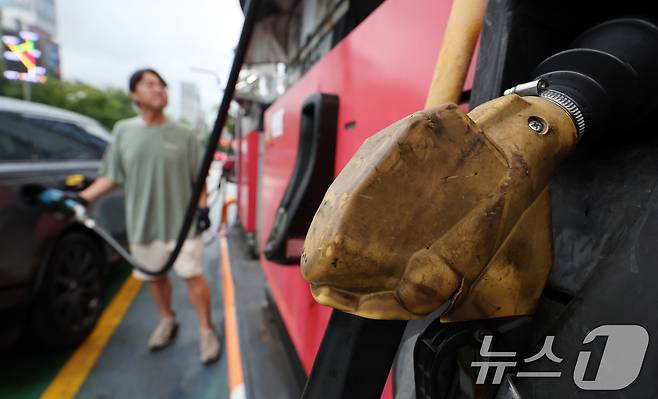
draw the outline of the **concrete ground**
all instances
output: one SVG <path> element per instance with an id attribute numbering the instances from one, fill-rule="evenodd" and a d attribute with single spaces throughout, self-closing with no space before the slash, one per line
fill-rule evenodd
<path id="1" fill-rule="evenodd" d="M 95 365 L 79 392 L 77 398 L 227 398 L 226 361 L 223 355 L 217 363 L 205 366 L 199 362 L 199 352 L 198 321 L 188 300 L 184 282 L 175 275 L 170 277 L 173 285 L 173 296 L 172 300 L 180 325 L 177 336 L 171 346 L 156 352 L 149 351 L 146 344 L 151 331 L 157 323 L 158 316 L 147 289 L 143 286 L 128 312 Z M 223 332 L 223 311 L 221 285 L 219 270 L 219 248 L 217 240 L 213 240 L 204 250 L 204 270 L 212 289 L 212 319 L 218 331 Z"/>

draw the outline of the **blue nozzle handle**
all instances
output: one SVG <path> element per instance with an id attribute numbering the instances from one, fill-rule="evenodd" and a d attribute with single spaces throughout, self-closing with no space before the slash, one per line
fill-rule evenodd
<path id="1" fill-rule="evenodd" d="M 69 198 L 66 193 L 60 190 L 56 189 L 49 188 L 42 191 L 37 197 L 39 201 L 46 205 L 58 204 L 63 204 L 66 208 L 74 210 L 79 203 L 73 199 Z"/>

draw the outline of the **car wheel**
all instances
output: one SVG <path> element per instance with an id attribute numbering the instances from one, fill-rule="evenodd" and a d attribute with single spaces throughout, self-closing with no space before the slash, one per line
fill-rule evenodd
<path id="1" fill-rule="evenodd" d="M 35 332 L 45 345 L 51 347 L 63 347 L 76 345 L 88 335 L 94 326 L 100 314 L 100 303 L 102 291 L 102 272 L 104 264 L 100 249 L 90 237 L 80 233 L 71 233 L 62 237 L 57 243 L 48 262 L 45 278 L 42 284 L 34 311 L 35 319 Z"/>

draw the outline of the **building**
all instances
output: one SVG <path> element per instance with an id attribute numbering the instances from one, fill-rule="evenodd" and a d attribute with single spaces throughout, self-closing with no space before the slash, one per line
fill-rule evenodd
<path id="1" fill-rule="evenodd" d="M 41 53 L 39 65 L 46 69 L 47 76 L 56 77 L 61 77 L 59 45 L 57 43 L 57 36 L 55 10 L 55 0 L 0 0 L 0 29 L 3 35 L 11 35 L 16 36 L 22 31 L 29 31 L 38 34 L 38 47 Z"/>
<path id="2" fill-rule="evenodd" d="M 181 82 L 181 97 L 180 120 L 189 125 L 199 132 L 205 134 L 207 129 L 204 114 L 202 109 L 199 89 L 196 84 L 189 82 Z"/>

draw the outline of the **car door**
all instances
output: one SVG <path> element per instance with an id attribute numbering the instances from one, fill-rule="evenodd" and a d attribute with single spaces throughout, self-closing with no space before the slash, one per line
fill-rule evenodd
<path id="1" fill-rule="evenodd" d="M 66 177 L 72 174 L 82 174 L 92 179 L 96 177 L 98 167 L 107 142 L 97 136 L 90 134 L 73 122 L 62 119 L 49 118 L 15 112 L 0 111 L 0 255 L 0 288 L 31 286 L 43 261 L 50 243 L 57 237 L 70 221 L 48 212 L 27 202 L 22 193 L 25 186 L 34 185 L 62 188 Z"/>
<path id="2" fill-rule="evenodd" d="M 85 186 L 67 187 L 62 184 L 67 177 L 73 174 L 78 174 L 84 176 L 86 181 L 93 181 L 97 176 L 102 156 L 108 143 L 105 136 L 110 137 L 99 124 L 82 124 L 54 119 L 48 119 L 35 116 L 24 115 L 23 117 L 33 126 L 52 132 L 60 143 L 58 148 L 45 154 L 43 149 L 51 147 L 51 137 L 34 137 L 33 143 L 41 153 L 39 158 L 45 168 L 51 171 L 50 179 L 52 187 L 77 191 Z M 91 217 L 95 219 L 98 225 L 111 234 L 121 243 L 127 243 L 125 224 L 125 208 L 123 190 L 115 190 L 98 200 L 89 211 Z"/>

